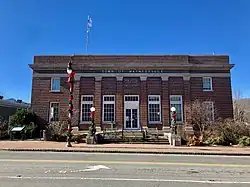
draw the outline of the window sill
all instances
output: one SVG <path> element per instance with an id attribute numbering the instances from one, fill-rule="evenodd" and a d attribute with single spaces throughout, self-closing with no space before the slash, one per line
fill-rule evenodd
<path id="1" fill-rule="evenodd" d="M 164 124 L 160 121 L 156 122 L 148 122 L 148 124 Z"/>
<path id="2" fill-rule="evenodd" d="M 79 124 L 81 125 L 92 124 L 92 122 L 80 122 Z"/>
<path id="3" fill-rule="evenodd" d="M 203 89 L 204 92 L 213 92 L 213 90 L 205 90 Z"/>
<path id="4" fill-rule="evenodd" d="M 115 122 L 111 123 L 113 122 L 103 121 L 102 120 L 102 124 L 109 125 L 113 124 L 113 125 L 117 124 Z"/>
<path id="5" fill-rule="evenodd" d="M 181 121 L 180 122 L 176 122 L 177 125 L 183 125 L 185 123 Z"/>
<path id="6" fill-rule="evenodd" d="M 48 92 L 53 93 L 61 93 L 61 91 L 59 90 L 51 90 Z"/>

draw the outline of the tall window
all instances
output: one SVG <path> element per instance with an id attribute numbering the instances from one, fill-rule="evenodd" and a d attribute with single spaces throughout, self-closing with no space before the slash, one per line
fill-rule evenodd
<path id="1" fill-rule="evenodd" d="M 50 109 L 49 120 L 50 122 L 59 121 L 59 102 L 51 102 L 50 105 Z"/>
<path id="2" fill-rule="evenodd" d="M 103 98 L 103 122 L 114 122 L 115 120 L 115 96 L 113 95 L 104 95 Z"/>
<path id="3" fill-rule="evenodd" d="M 60 92 L 60 77 L 58 78 L 51 78 L 51 91 L 56 92 Z"/>
<path id="4" fill-rule="evenodd" d="M 203 107 L 206 119 L 207 119 L 207 122 L 214 122 L 214 103 L 211 101 L 206 101 L 204 102 L 203 103 Z"/>
<path id="5" fill-rule="evenodd" d="M 152 122 L 150 123 L 160 122 L 161 120 L 161 106 L 160 95 L 149 95 L 148 98 L 148 115 L 149 123 Z"/>
<path id="6" fill-rule="evenodd" d="M 90 109 L 93 105 L 93 96 L 91 95 L 82 95 L 81 100 L 81 121 L 82 123 L 86 122 L 90 122 L 91 121 L 90 116 Z"/>
<path id="7" fill-rule="evenodd" d="M 203 91 L 212 91 L 212 78 L 210 77 L 203 77 Z"/>
<path id="8" fill-rule="evenodd" d="M 183 121 L 183 109 L 182 100 L 182 96 L 180 95 L 171 95 L 170 98 L 170 108 L 173 107 L 177 108 L 176 109 L 176 113 L 177 115 L 176 122 L 178 123 L 182 123 Z"/>

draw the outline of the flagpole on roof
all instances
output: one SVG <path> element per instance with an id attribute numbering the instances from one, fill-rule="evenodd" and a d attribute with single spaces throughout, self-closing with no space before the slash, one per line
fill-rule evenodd
<path id="1" fill-rule="evenodd" d="M 88 48 L 89 36 L 90 29 L 92 26 L 92 20 L 90 16 L 88 15 L 87 29 L 86 34 L 86 54 L 88 52 Z"/>

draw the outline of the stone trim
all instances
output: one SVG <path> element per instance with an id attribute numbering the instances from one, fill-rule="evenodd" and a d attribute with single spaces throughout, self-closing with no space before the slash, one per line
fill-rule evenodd
<path id="1" fill-rule="evenodd" d="M 95 81 L 101 81 L 102 80 L 102 76 L 95 76 Z M 78 78 L 78 77 L 77 76 L 77 78 Z"/>
<path id="2" fill-rule="evenodd" d="M 146 81 L 147 80 L 147 76 L 140 76 L 140 80 L 142 81 Z"/>
<path id="3" fill-rule="evenodd" d="M 123 77 L 122 76 L 118 76 L 116 77 L 117 81 L 123 81 Z"/>
<path id="4" fill-rule="evenodd" d="M 184 75 L 183 78 L 183 80 L 188 80 L 189 81 L 191 77 L 191 75 Z"/>
<path id="5" fill-rule="evenodd" d="M 150 62 L 136 63 L 116 62 L 118 63 L 109 62 L 105 63 L 101 62 L 94 63 L 84 62 L 79 65 L 96 68 L 104 68 L 102 67 L 109 68 L 114 68 L 119 67 L 117 68 L 123 67 L 130 68 L 128 67 L 135 68 L 154 67 L 159 67 L 180 68 L 184 69 L 189 68 L 195 69 L 204 68 L 225 68 L 230 69 L 235 66 L 234 65 L 234 64 L 223 63 L 199 64 L 194 64 L 189 62 L 175 63 L 170 63 L 166 62 L 164 63 Z M 52 64 L 46 64 L 46 66 L 42 64 L 29 64 L 29 67 L 33 69 L 45 69 L 54 68 L 50 65 Z M 66 71 L 66 67 L 65 63 L 57 63 L 57 69 L 61 69 L 65 71 Z M 80 66 L 76 63 L 75 66 L 76 67 Z M 76 69 L 78 68 L 73 68 Z"/>
<path id="6" fill-rule="evenodd" d="M 168 81 L 169 77 L 167 76 L 161 76 L 162 81 Z"/>
<path id="7" fill-rule="evenodd" d="M 143 77 L 142 79 L 144 79 L 144 77 L 162 77 L 164 80 L 168 80 L 169 77 L 185 77 L 184 80 L 187 80 L 191 78 L 189 77 L 208 77 L 231 77 L 231 74 L 229 73 L 191 73 L 193 74 L 187 73 L 156 73 L 158 74 L 152 73 L 109 73 L 76 73 L 75 78 L 75 80 L 80 80 L 80 77 L 116 77 L 120 79 L 120 77 Z M 33 77 L 56 77 L 54 76 L 61 77 L 67 77 L 67 74 L 51 74 L 39 73 L 35 73 L 34 72 Z"/>

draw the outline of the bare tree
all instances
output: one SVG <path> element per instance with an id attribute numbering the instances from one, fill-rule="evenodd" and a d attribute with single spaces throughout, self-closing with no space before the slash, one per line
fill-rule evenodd
<path id="1" fill-rule="evenodd" d="M 196 137 L 199 137 L 200 141 L 203 141 L 204 137 L 206 136 L 207 130 L 214 122 L 216 117 L 215 115 L 216 111 L 215 109 L 208 105 L 206 101 L 210 101 L 209 100 L 203 101 L 196 99 L 193 103 L 192 101 L 191 109 L 191 113 L 190 111 L 191 117 L 191 121 L 195 134 Z"/>
<path id="2" fill-rule="evenodd" d="M 242 98 L 242 92 L 240 90 L 236 90 L 234 91 L 233 102 L 233 107 L 234 119 L 235 121 L 244 122 L 246 121 L 246 113 L 245 104 L 240 102 L 240 101 Z"/>

